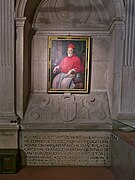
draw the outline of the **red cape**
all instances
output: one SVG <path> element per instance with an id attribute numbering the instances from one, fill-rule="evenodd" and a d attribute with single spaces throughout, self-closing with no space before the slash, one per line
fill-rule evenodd
<path id="1" fill-rule="evenodd" d="M 77 72 L 79 73 L 83 73 L 84 71 L 84 67 L 80 59 L 80 58 L 75 55 L 74 55 L 71 57 L 66 56 L 61 62 L 59 65 L 60 68 L 62 73 L 68 73 L 69 71 L 69 70 L 73 69 Z"/>

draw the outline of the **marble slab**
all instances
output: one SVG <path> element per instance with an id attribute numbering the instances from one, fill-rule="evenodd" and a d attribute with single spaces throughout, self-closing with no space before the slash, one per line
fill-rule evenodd
<path id="1" fill-rule="evenodd" d="M 110 164 L 110 133 L 108 132 L 29 132 L 23 131 L 22 134 L 22 150 L 26 153 L 27 159 L 27 165 L 30 166 L 109 166 Z"/>

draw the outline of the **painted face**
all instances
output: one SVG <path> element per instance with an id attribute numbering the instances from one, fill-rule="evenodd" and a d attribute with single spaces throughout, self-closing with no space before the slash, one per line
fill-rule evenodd
<path id="1" fill-rule="evenodd" d="M 68 57 L 72 57 L 73 53 L 73 49 L 69 47 L 67 53 Z"/>

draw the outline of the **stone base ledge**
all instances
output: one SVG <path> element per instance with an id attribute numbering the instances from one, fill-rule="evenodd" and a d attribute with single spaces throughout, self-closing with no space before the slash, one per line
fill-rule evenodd
<path id="1" fill-rule="evenodd" d="M 17 123 L 18 121 L 18 116 L 16 114 L 10 113 L 0 113 L 0 124 L 4 124 Z"/>
<path id="2" fill-rule="evenodd" d="M 1 124 L 0 125 L 0 132 L 2 130 L 6 130 L 11 131 L 9 130 L 14 130 L 18 131 L 19 129 L 19 125 L 16 123 L 4 124 L 5 123 Z"/>
<path id="3" fill-rule="evenodd" d="M 0 149 L 17 149 L 18 147 L 18 137 L 19 125 L 16 124 L 18 123 L 13 123 L 15 124 L 0 124 Z"/>
<path id="4" fill-rule="evenodd" d="M 31 130 L 55 130 L 53 129 L 58 130 L 95 130 L 93 131 L 98 130 L 105 130 L 103 131 L 108 130 L 106 131 L 110 130 L 110 132 L 113 128 L 113 127 L 112 123 L 80 123 L 76 124 L 72 123 L 53 123 L 55 124 L 49 123 L 51 124 L 47 123 L 23 123 L 20 125 L 20 129 L 24 131 Z"/>

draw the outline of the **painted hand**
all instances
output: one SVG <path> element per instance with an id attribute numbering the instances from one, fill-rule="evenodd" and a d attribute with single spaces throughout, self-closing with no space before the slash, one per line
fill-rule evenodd
<path id="1" fill-rule="evenodd" d="M 53 69 L 53 73 L 56 73 L 60 68 L 61 67 L 57 66 Z"/>
<path id="2" fill-rule="evenodd" d="M 74 71 L 76 70 L 73 69 L 69 70 L 69 72 L 64 76 L 66 77 L 70 76 L 72 74 L 76 72 Z"/>

